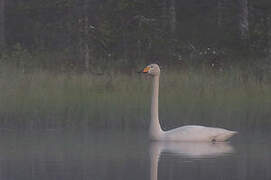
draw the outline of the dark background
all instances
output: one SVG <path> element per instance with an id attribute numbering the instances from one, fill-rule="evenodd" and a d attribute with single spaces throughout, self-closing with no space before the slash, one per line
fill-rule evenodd
<path id="1" fill-rule="evenodd" d="M 1 62 L 13 63 L 17 66 L 51 68 L 65 67 L 74 69 L 80 67 L 81 70 L 90 70 L 97 66 L 123 65 L 130 70 L 135 66 L 143 63 L 156 62 L 163 64 L 205 64 L 220 68 L 231 64 L 252 62 L 266 66 L 269 62 L 271 46 L 271 2 L 267 0 L 254 1 L 250 0 L 183 0 L 179 1 L 171 0 L 27 0 L 1 0 L 0 17 L 1 28 L 0 30 Z"/>

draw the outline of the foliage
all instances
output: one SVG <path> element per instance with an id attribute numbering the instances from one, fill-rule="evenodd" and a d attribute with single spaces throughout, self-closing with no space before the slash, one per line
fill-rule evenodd
<path id="1" fill-rule="evenodd" d="M 175 64 L 180 59 L 192 59 L 191 62 L 205 62 L 205 56 L 203 59 L 199 54 L 209 48 L 214 49 L 219 52 L 219 61 L 223 64 L 236 55 L 246 57 L 251 55 L 265 58 L 270 55 L 271 29 L 270 17 L 271 7 L 269 2 L 263 0 L 258 2 L 248 0 L 249 5 L 249 48 L 244 50 L 240 46 L 238 23 L 239 14 L 238 3 L 232 0 L 228 1 L 220 1 L 226 3 L 221 7 L 217 7 L 220 0 L 200 1 L 193 0 L 177 1 L 175 6 L 176 14 L 176 24 L 177 28 L 174 34 L 170 33 L 168 25 L 170 21 L 170 2 L 159 0 L 56 0 L 47 1 L 41 0 L 19 1 L 11 0 L 7 2 L 6 13 L 6 27 L 7 51 L 15 51 L 11 54 L 17 54 L 19 49 L 13 48 L 16 44 L 20 44 L 21 48 L 31 56 L 39 53 L 43 54 L 56 53 L 61 54 L 63 50 L 71 58 L 61 58 L 65 61 L 65 59 L 74 59 L 67 62 L 59 62 L 61 64 L 72 64 L 78 66 L 83 66 L 84 62 L 82 59 L 82 41 L 87 42 L 90 48 L 90 53 L 93 65 L 105 63 L 111 64 L 116 61 L 124 63 L 131 67 L 137 64 L 149 62 L 159 62 L 163 64 Z M 88 17 L 88 23 L 86 27 L 84 25 L 84 18 Z M 87 28 L 88 34 L 83 28 Z M 36 58 L 39 60 L 47 58 Z"/>

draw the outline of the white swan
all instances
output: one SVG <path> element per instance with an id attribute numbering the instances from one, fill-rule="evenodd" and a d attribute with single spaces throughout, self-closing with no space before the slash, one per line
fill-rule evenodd
<path id="1" fill-rule="evenodd" d="M 234 131 L 230 131 L 225 129 L 201 126 L 184 126 L 167 131 L 163 131 L 161 128 L 160 123 L 158 117 L 158 103 L 159 87 L 160 69 L 158 65 L 156 64 L 151 64 L 144 68 L 143 73 L 146 73 L 152 76 L 153 80 L 153 85 L 152 89 L 153 89 L 152 95 L 151 106 L 151 119 L 149 133 L 150 131 L 150 137 L 152 140 L 163 141 L 225 141 L 238 132 Z"/>

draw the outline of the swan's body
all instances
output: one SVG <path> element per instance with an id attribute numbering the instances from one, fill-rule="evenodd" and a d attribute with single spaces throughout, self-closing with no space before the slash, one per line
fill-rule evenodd
<path id="1" fill-rule="evenodd" d="M 207 127 L 203 126 L 192 125 L 190 126 L 184 126 L 167 131 L 162 131 L 162 129 L 160 134 L 158 135 L 151 132 L 151 139 L 155 140 L 174 141 L 224 141 L 228 139 L 236 133 L 236 132 L 220 128 Z"/>
<path id="2" fill-rule="evenodd" d="M 158 116 L 158 105 L 159 87 L 160 69 L 158 65 L 156 64 L 151 64 L 144 69 L 143 72 L 152 75 L 153 79 L 153 87 L 151 107 L 151 119 L 150 128 L 149 133 L 150 131 L 150 137 L 152 140 L 163 141 L 225 141 L 238 132 L 235 131 L 230 131 L 225 129 L 201 126 L 184 126 L 167 131 L 163 131 L 161 128 Z"/>

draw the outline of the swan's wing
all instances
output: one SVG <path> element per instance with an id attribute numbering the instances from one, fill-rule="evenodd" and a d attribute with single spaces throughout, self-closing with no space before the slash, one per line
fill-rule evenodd
<path id="1" fill-rule="evenodd" d="M 169 140 L 178 141 L 224 141 L 228 139 L 236 133 L 235 131 L 230 131 L 225 129 L 219 128 L 208 127 L 202 126 L 183 126 L 178 128 L 170 130 L 166 132 L 165 133 L 165 138 Z"/>

